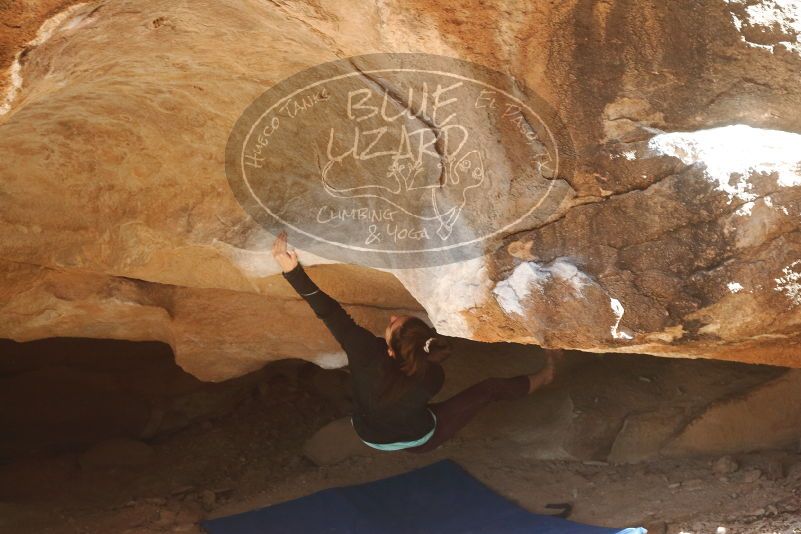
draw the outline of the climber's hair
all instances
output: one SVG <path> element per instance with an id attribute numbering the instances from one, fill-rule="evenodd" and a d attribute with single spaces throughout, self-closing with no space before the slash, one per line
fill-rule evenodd
<path id="1" fill-rule="evenodd" d="M 412 317 L 407 320 L 391 335 L 389 343 L 399 362 L 401 371 L 408 377 L 425 371 L 431 362 L 441 362 L 450 356 L 451 350 L 450 342 L 437 334 L 436 330 L 417 317 Z M 434 338 L 429 344 L 429 352 L 425 351 L 426 342 L 430 338 Z"/>

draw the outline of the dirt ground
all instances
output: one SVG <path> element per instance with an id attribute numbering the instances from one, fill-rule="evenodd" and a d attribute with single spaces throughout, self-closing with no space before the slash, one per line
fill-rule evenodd
<path id="1" fill-rule="evenodd" d="M 383 453 L 377 456 L 351 457 L 334 466 L 318 467 L 302 455 L 303 444 L 323 425 L 348 413 L 346 404 L 334 402 L 303 380 L 292 380 L 281 374 L 272 376 L 228 415 L 195 423 L 176 432 L 148 441 L 153 454 L 139 466 L 89 467 L 77 452 L 28 458 L 3 467 L 0 477 L 0 533 L 130 533 L 201 532 L 199 520 L 240 512 L 303 496 L 326 488 L 364 482 L 394 475 L 446 458 L 453 459 L 497 492 L 533 512 L 547 513 L 545 503 L 570 501 L 574 506 L 572 520 L 606 526 L 646 526 L 650 533 L 708 532 L 747 533 L 801 533 L 801 454 L 794 450 L 735 455 L 736 468 L 714 468 L 719 457 L 653 461 L 630 465 L 615 465 L 592 461 L 541 461 L 525 459 L 523 446 L 498 435 L 458 437 L 430 454 Z M 487 409 L 499 413 L 513 409 L 514 402 L 499 403 Z"/>

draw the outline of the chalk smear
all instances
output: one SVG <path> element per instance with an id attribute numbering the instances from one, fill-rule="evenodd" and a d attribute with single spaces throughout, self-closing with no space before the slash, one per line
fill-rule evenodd
<path id="1" fill-rule="evenodd" d="M 778 29 L 780 33 L 795 39 L 779 40 L 774 44 L 767 44 L 757 43 L 747 40 L 744 35 L 740 35 L 740 40 L 750 47 L 763 49 L 775 54 L 775 46 L 780 44 L 801 55 L 801 3 L 797 0 L 764 0 L 756 2 L 752 0 L 724 0 L 727 4 L 744 6 L 745 17 L 741 18 L 742 13 L 731 13 L 732 21 L 738 32 L 742 32 L 744 24 L 773 30 Z"/>
<path id="2" fill-rule="evenodd" d="M 12 62 L 8 70 L 8 85 L 5 94 L 0 102 L 0 116 L 9 112 L 12 104 L 21 89 L 23 84 L 21 59 L 22 51 L 16 53 Z M 70 7 L 46 20 L 39 28 L 35 37 L 22 48 L 27 49 L 38 46 L 44 43 L 58 30 L 62 23 L 70 17 L 77 11 L 86 5 L 86 3 L 80 3 Z M 66 25 L 66 29 L 72 29 L 78 25 L 73 21 Z"/>
<path id="3" fill-rule="evenodd" d="M 801 135 L 784 131 L 755 128 L 745 125 L 733 125 L 698 131 L 662 133 L 653 137 L 648 142 L 649 149 L 658 154 L 672 156 L 689 165 L 703 163 L 705 177 L 716 185 L 716 189 L 727 193 L 730 203 L 736 199 L 746 202 L 737 211 L 737 215 L 750 215 L 753 204 L 758 195 L 753 192 L 753 186 L 749 179 L 752 173 L 775 175 L 777 185 L 781 187 L 792 187 L 801 186 Z M 776 209 L 787 210 L 780 206 Z"/>
<path id="4" fill-rule="evenodd" d="M 796 261 L 782 269 L 783 276 L 775 279 L 776 285 L 775 290 L 783 293 L 796 305 L 801 305 L 801 259 Z M 799 269 L 798 271 L 794 269 Z"/>
<path id="5" fill-rule="evenodd" d="M 612 310 L 616 317 L 616 323 L 610 328 L 611 334 L 614 339 L 619 339 L 630 340 L 634 338 L 626 333 L 618 330 L 620 323 L 625 311 L 619 300 L 614 298 L 610 298 L 610 305 Z"/>
<path id="6" fill-rule="evenodd" d="M 512 313 L 525 317 L 523 303 L 531 294 L 533 290 L 543 293 L 544 285 L 555 280 L 559 280 L 569 285 L 575 296 L 583 298 L 583 288 L 593 283 L 591 279 L 565 258 L 558 258 L 548 264 L 541 264 L 534 261 L 528 261 L 517 265 L 510 276 L 506 279 L 496 284 L 493 290 L 496 299 L 500 306 L 508 313 Z"/>
<path id="7" fill-rule="evenodd" d="M 743 287 L 740 283 L 736 282 L 728 282 L 727 286 L 731 293 L 736 293 L 742 290 L 744 288 Z"/>

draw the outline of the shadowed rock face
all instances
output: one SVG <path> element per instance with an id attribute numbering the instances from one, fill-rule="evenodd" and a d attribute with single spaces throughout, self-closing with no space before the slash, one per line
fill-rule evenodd
<path id="1" fill-rule="evenodd" d="M 345 364 L 338 346 L 282 279 L 268 252 L 273 238 L 244 212 L 227 184 L 224 166 L 226 138 L 241 112 L 268 87 L 305 68 L 336 59 L 377 52 L 424 52 L 469 60 L 515 77 L 551 104 L 568 129 L 575 150 L 576 172 L 553 179 L 565 195 L 549 218 L 486 243 L 485 257 L 431 268 L 377 270 L 333 263 L 304 250 L 298 252 L 313 278 L 364 325 L 379 334 L 391 312 L 426 315 L 441 333 L 488 341 L 512 341 L 600 352 L 632 352 L 801 366 L 801 170 L 801 98 L 798 12 L 793 2 L 537 2 L 526 5 L 432 2 L 213 3 L 198 6 L 152 1 L 47 5 L 22 15 L 18 6 L 0 2 L 1 12 L 14 16 L 0 34 L 11 52 L 0 57 L 10 69 L 0 88 L 0 336 L 23 341 L 57 335 L 167 341 L 184 369 L 207 381 L 241 375 L 275 358 L 300 357 L 333 367 Z M 514 158 L 500 144 L 486 147 L 492 161 Z"/>

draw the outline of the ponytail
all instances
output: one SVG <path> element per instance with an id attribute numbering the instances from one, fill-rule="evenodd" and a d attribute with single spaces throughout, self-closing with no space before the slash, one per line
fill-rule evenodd
<path id="1" fill-rule="evenodd" d="M 400 369 L 408 377 L 425 371 L 432 362 L 440 362 L 450 356 L 451 348 L 448 340 L 438 335 L 434 329 L 418 318 L 412 317 L 403 324 L 392 336 L 390 344 L 400 363 Z"/>

